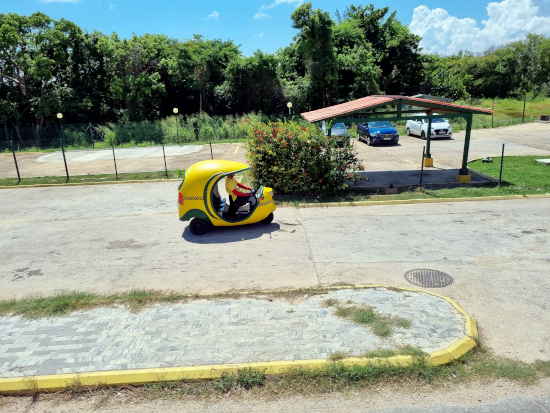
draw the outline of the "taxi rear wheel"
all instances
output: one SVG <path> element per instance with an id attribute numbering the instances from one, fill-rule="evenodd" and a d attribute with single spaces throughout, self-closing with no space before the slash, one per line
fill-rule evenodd
<path id="1" fill-rule="evenodd" d="M 262 220 L 261 221 L 262 224 L 270 224 L 272 221 L 274 217 L 273 213 L 270 213 L 267 217 Z"/>
<path id="2" fill-rule="evenodd" d="M 191 232 L 195 235 L 202 235 L 206 233 L 210 228 L 210 224 L 206 221 L 200 218 L 193 218 L 190 223 L 189 225 Z"/>

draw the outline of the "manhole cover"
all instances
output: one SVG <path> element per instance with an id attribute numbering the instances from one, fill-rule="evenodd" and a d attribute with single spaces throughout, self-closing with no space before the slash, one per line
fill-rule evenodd
<path id="1" fill-rule="evenodd" d="M 444 287 L 450 285 L 453 281 L 452 277 L 447 274 L 440 271 L 428 269 L 414 269 L 405 273 L 405 278 L 411 283 L 420 286 L 433 288 Z"/>

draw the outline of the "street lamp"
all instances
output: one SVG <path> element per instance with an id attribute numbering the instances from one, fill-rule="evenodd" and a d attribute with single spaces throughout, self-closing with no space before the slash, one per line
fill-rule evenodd
<path id="1" fill-rule="evenodd" d="M 292 104 L 293 103 L 289 102 L 288 101 L 287 106 L 289 110 L 289 117 L 291 116 L 291 112 Z"/>
<path id="2" fill-rule="evenodd" d="M 179 145 L 179 129 L 177 115 L 179 111 L 178 108 L 173 108 L 173 112 L 175 115 L 176 124 L 177 132 L 177 141 Z"/>

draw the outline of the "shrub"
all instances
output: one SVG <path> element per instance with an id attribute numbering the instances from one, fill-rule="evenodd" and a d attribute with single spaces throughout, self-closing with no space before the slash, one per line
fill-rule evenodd
<path id="1" fill-rule="evenodd" d="M 350 181 L 355 183 L 364 178 L 356 172 L 364 170 L 352 146 L 346 145 L 340 148 L 335 137 L 326 137 L 315 125 L 309 124 L 302 126 L 294 121 L 262 123 L 256 120 L 245 119 L 247 143 L 247 149 L 246 153 L 250 163 L 255 183 L 269 186 L 279 193 L 307 195 L 319 194 L 331 195 L 347 187 Z"/>

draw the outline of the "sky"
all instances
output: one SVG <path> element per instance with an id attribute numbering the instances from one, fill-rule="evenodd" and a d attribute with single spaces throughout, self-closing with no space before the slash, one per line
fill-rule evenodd
<path id="1" fill-rule="evenodd" d="M 200 34 L 209 39 L 231 40 L 240 45 L 243 54 L 249 56 L 256 50 L 271 53 L 291 42 L 297 31 L 291 27 L 290 14 L 304 1 L 300 0 L 243 0 L 237 1 L 215 0 L 0 0 L 0 13 L 14 13 L 26 15 L 39 11 L 57 20 L 64 18 L 75 23 L 91 32 L 97 30 L 107 34 L 114 32 L 125 38 L 146 33 L 162 34 L 182 40 L 192 38 L 194 34 Z M 460 50 L 482 51 L 494 45 L 501 45 L 511 41 L 522 39 L 529 33 L 539 33 L 550 37 L 550 0 L 505 0 L 489 2 L 484 0 L 367 0 L 362 2 L 347 0 L 312 0 L 313 8 L 319 8 L 332 14 L 338 9 L 342 14 L 347 6 L 373 3 L 377 8 L 386 7 L 397 11 L 397 18 L 414 33 L 423 37 L 421 45 L 426 53 L 452 54 Z"/>

